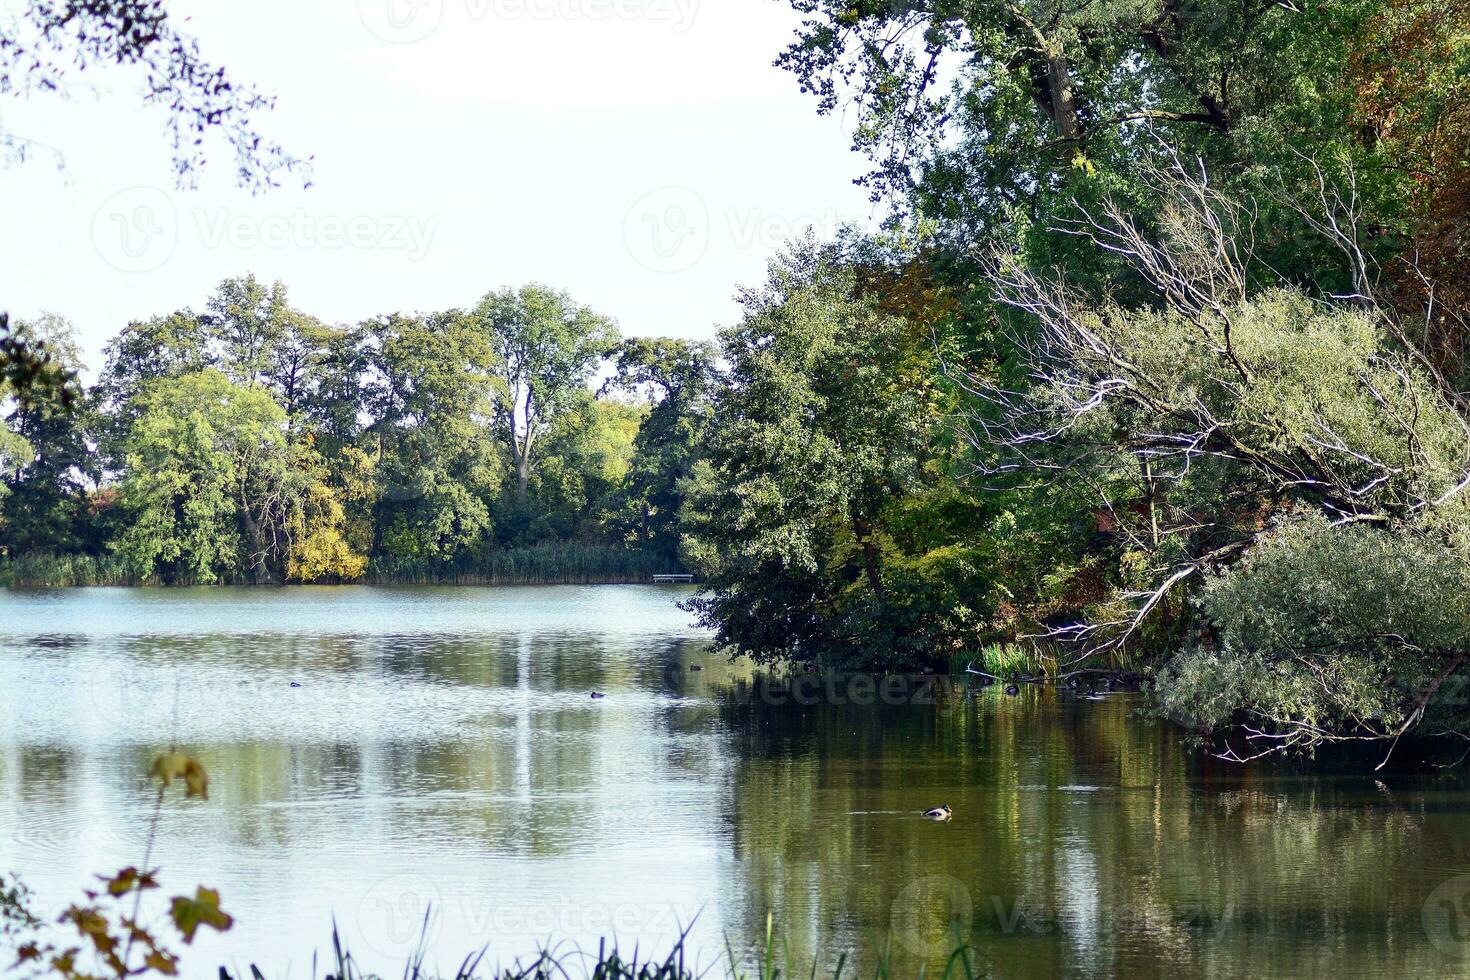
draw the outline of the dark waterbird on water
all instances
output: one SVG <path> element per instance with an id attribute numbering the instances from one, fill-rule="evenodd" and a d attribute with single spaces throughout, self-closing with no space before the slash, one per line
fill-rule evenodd
<path id="1" fill-rule="evenodd" d="M 595 691 L 591 692 L 591 699 L 596 700 L 603 699 L 607 696 L 603 693 Z"/>
<path id="2" fill-rule="evenodd" d="M 1009 684 L 1004 690 L 1005 695 L 1013 697 L 1019 695 L 1019 686 L 1015 684 Z"/>
<path id="3" fill-rule="evenodd" d="M 942 822 L 951 820 L 952 816 L 952 808 L 947 804 L 927 810 L 923 815 L 927 819 Z"/>

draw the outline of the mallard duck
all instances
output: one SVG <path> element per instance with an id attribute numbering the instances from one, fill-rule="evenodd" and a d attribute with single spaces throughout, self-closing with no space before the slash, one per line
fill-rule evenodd
<path id="1" fill-rule="evenodd" d="M 1004 690 L 1005 695 L 1012 697 L 1018 696 L 1020 692 L 1019 686 L 1015 684 L 1009 684 Z"/>
<path id="2" fill-rule="evenodd" d="M 597 700 L 599 699 L 603 699 L 607 696 L 600 692 L 595 691 L 591 693 L 591 699 Z"/>
<path id="3" fill-rule="evenodd" d="M 927 819 L 943 822 L 951 820 L 952 816 L 952 808 L 947 804 L 927 810 L 923 815 Z"/>

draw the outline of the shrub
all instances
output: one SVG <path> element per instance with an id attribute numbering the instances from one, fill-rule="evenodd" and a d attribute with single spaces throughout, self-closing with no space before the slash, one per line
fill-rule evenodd
<path id="1" fill-rule="evenodd" d="M 1470 561 L 1441 538 L 1419 528 L 1333 527 L 1321 516 L 1296 516 L 1269 533 L 1240 564 L 1208 581 L 1200 603 L 1210 633 L 1168 664 L 1160 679 L 1161 706 L 1170 714 L 1206 730 L 1217 729 L 1243 716 L 1254 749 L 1309 747 L 1329 740 L 1394 738 L 1427 717 L 1452 726 L 1467 716 L 1455 684 L 1445 684 L 1470 654 Z"/>

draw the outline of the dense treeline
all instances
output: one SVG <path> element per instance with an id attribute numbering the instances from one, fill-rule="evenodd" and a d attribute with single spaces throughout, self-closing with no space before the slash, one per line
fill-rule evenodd
<path id="1" fill-rule="evenodd" d="M 1343 739 L 1395 739 L 1407 730 L 1468 731 L 1458 673 L 1470 654 L 1470 406 L 1466 403 L 1470 234 L 1470 8 L 1453 0 L 1324 0 L 1308 4 L 1223 2 L 792 0 L 805 22 L 780 59 L 827 112 L 843 107 L 875 165 L 867 183 L 895 209 L 885 235 L 795 251 L 747 301 L 747 320 L 723 338 L 731 374 L 717 401 L 708 469 L 694 485 L 703 534 L 718 557 L 700 608 L 729 644 L 768 659 L 799 655 L 852 664 L 920 665 L 995 639 L 1029 638 L 1052 667 L 1119 666 L 1157 672 L 1164 708 L 1209 730 L 1235 734 L 1226 751 L 1241 757 Z"/>
<path id="2" fill-rule="evenodd" d="M 634 581 L 680 568 L 676 514 L 707 406 L 713 358 L 707 344 L 622 339 L 611 321 L 542 286 L 489 293 L 474 310 L 379 317 L 351 328 L 327 325 L 292 307 L 285 288 L 246 277 L 222 282 L 201 313 L 185 310 L 129 324 L 109 345 L 97 382 L 70 406 L 43 399 L 9 399 L 0 457 L 7 473 L 0 536 L 9 580 L 41 584 L 408 581 L 487 582 Z M 15 334 L 64 370 L 79 371 L 79 355 L 65 320 L 50 316 L 15 324 Z"/>
<path id="3" fill-rule="evenodd" d="M 779 60 L 827 113 L 843 106 L 874 166 L 866 183 L 891 214 L 882 234 L 794 244 L 742 298 L 745 316 L 712 346 L 618 339 L 608 322 L 546 288 L 492 294 L 474 309 L 329 328 L 291 309 L 283 290 L 246 279 L 225 283 L 206 308 L 128 326 L 81 410 L 8 402 L 3 546 L 12 559 L 84 555 L 129 577 L 170 581 L 472 578 L 521 548 L 602 547 L 698 572 L 708 585 L 693 605 L 729 649 L 763 660 L 886 669 L 941 666 L 997 640 L 1030 644 L 1051 670 L 1118 666 L 1153 673 L 1168 711 L 1233 739 L 1226 750 L 1242 757 L 1329 741 L 1470 730 L 1459 678 L 1470 655 L 1470 277 L 1470 9 L 1458 0 L 1311 1 L 791 0 L 804 22 Z M 62 325 L 45 318 L 19 328 L 67 357 Z"/>

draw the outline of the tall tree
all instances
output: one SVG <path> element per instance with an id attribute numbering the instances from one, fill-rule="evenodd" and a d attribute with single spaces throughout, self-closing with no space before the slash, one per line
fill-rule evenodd
<path id="1" fill-rule="evenodd" d="M 663 338 L 629 338 L 622 343 L 616 358 L 616 374 L 608 383 L 649 398 L 653 405 L 637 431 L 631 465 L 615 517 L 628 540 L 661 556 L 667 568 L 678 567 L 681 533 L 681 513 L 685 496 L 684 484 L 694 476 L 694 467 L 704 454 L 704 443 L 712 411 L 712 397 L 718 378 L 718 348 L 712 343 Z"/>
<path id="2" fill-rule="evenodd" d="M 207 583 L 247 577 L 254 582 L 275 582 L 287 577 L 352 578 L 362 573 L 362 561 L 345 546 L 341 536 L 342 512 L 323 483 L 321 462 L 308 448 L 290 442 L 286 413 L 263 388 L 234 384 L 217 370 L 209 369 L 148 387 L 140 397 L 139 416 L 124 441 L 127 472 L 118 489 L 129 519 L 117 549 L 140 578 Z"/>
<path id="3" fill-rule="evenodd" d="M 498 358 L 475 320 L 458 310 L 425 316 L 392 315 L 363 325 L 371 370 L 366 383 L 365 409 L 371 420 L 364 442 L 370 447 L 375 482 L 374 505 L 377 549 L 396 565 L 430 569 L 474 551 L 486 542 L 492 528 L 490 499 L 501 487 L 501 470 L 491 433 Z"/>
<path id="4" fill-rule="evenodd" d="M 81 512 L 87 485 L 99 475 L 89 446 L 92 412 L 86 404 L 68 405 L 51 398 L 27 399 L 5 398 L 4 426 L 16 439 L 23 441 L 26 458 L 22 464 L 17 457 L 8 474 L 7 518 L 0 542 L 10 553 L 37 552 L 55 553 L 80 550 L 86 546 Z M 54 367 L 71 377 L 80 374 L 83 367 L 73 327 L 63 316 L 45 313 L 37 319 L 17 323 L 16 332 L 34 349 L 49 351 Z"/>
<path id="5" fill-rule="evenodd" d="M 515 467 L 517 500 L 525 503 L 538 456 L 538 446 L 564 412 L 575 406 L 601 360 L 611 353 L 617 341 L 617 328 L 611 320 L 575 303 L 567 293 L 534 283 L 516 290 L 508 288 L 485 295 L 474 314 L 498 359 L 498 391 L 497 414 L 501 434 Z"/>
<path id="6" fill-rule="evenodd" d="M 207 303 L 208 314 L 200 321 L 217 347 L 219 366 L 237 383 L 248 385 L 265 384 L 275 380 L 276 369 L 283 368 L 288 372 L 279 381 L 288 384 L 294 382 L 293 359 L 289 357 L 282 363 L 282 348 L 292 333 L 294 314 L 289 305 L 286 289 L 280 282 L 268 285 L 260 281 L 251 273 L 243 277 L 225 279 Z"/>
<path id="7" fill-rule="evenodd" d="M 855 295 L 855 276 L 833 251 L 805 245 L 773 264 L 768 284 L 742 294 L 746 317 L 720 337 L 730 373 L 716 400 L 719 422 L 710 439 L 713 479 L 697 502 L 699 532 L 720 557 L 707 594 L 694 602 L 706 623 L 719 629 L 718 641 L 762 660 L 796 658 L 880 662 L 875 652 L 885 641 L 867 628 L 882 622 L 891 587 L 885 563 L 884 511 L 920 487 L 940 418 L 932 390 L 932 362 L 901 318 L 880 312 L 873 301 Z"/>
<path id="8" fill-rule="evenodd" d="M 101 414 L 99 426 L 100 447 L 106 464 L 117 469 L 122 465 L 119 443 L 137 417 L 137 398 L 148 385 L 162 378 L 172 378 L 200 371 L 215 364 L 216 360 L 198 316 L 186 309 L 172 314 L 129 323 L 104 348 L 104 365 L 92 393 Z"/>

